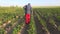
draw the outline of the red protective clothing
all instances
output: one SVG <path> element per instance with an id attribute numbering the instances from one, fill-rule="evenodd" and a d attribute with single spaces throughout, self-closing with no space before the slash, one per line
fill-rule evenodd
<path id="1" fill-rule="evenodd" d="M 26 14 L 25 17 L 25 23 L 28 24 L 30 23 L 30 14 Z"/>

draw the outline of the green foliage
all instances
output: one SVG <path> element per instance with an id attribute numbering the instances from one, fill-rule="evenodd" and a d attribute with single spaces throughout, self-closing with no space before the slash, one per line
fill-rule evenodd
<path id="1" fill-rule="evenodd" d="M 57 16 L 57 20 L 60 21 L 60 16 Z"/>
<path id="2" fill-rule="evenodd" d="M 60 31 L 60 26 L 58 26 L 58 30 Z"/>
<path id="3" fill-rule="evenodd" d="M 30 29 L 28 31 L 29 34 L 36 34 L 36 28 L 34 20 L 33 15 L 31 15 L 31 21 L 29 25 L 30 25 Z"/>
<path id="4" fill-rule="evenodd" d="M 13 7 L 0 7 L 0 25 L 2 25 L 4 23 L 8 23 L 8 21 L 11 21 L 12 26 L 16 21 L 18 21 L 19 17 L 18 19 L 16 16 L 20 17 L 18 16 L 24 16 L 24 12 L 23 8 L 19 7 L 15 7 L 11 6 Z M 47 28 L 46 21 L 50 16 L 51 20 L 50 18 L 49 21 L 52 25 L 55 25 L 55 23 L 54 19 L 52 19 L 54 15 L 56 17 L 59 22 L 60 20 L 60 8 L 33 8 L 33 11 L 37 12 L 41 15 L 36 14 L 38 18 L 39 21 L 40 19 L 40 23 L 47 29 L 45 30 L 49 30 Z M 31 25 L 29 27 L 31 28 L 28 30 L 29 34 L 36 34 L 36 29 L 35 22 L 33 18 L 33 14 L 31 17 L 31 21 L 29 25 Z M 21 24 L 17 24 L 16 27 L 13 28 L 13 30 L 12 34 L 17 34 L 17 33 L 21 28 L 22 25 Z M 0 28 L 0 34 L 4 34 L 5 31 L 4 28 Z M 43 16 L 46 20 L 43 19 L 39 16 Z M 59 25 L 58 30 L 60 30 L 60 26 Z M 22 24 L 23 24 L 23 23 L 22 22 Z"/>
<path id="5" fill-rule="evenodd" d="M 6 31 L 2 28 L 0 28 L 0 34 L 4 34 L 5 32 Z"/>

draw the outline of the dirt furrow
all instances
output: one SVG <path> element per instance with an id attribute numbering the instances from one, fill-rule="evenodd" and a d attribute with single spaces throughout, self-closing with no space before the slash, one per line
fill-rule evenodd
<path id="1" fill-rule="evenodd" d="M 47 27 L 50 32 L 50 34 L 60 34 L 60 30 L 59 32 L 57 28 L 56 28 L 51 24 L 49 22 L 50 17 L 49 17 L 45 20 L 45 18 L 44 18 L 41 16 L 39 16 L 46 21 Z M 39 12 L 38 13 L 37 11 L 38 15 L 40 15 Z"/>
<path id="2" fill-rule="evenodd" d="M 25 24 L 23 28 L 22 28 L 20 33 L 23 34 L 29 34 L 28 32 L 29 28 L 29 25 Z"/>
<path id="3" fill-rule="evenodd" d="M 56 22 L 57 26 L 60 26 L 60 20 L 59 22 L 55 16 L 53 16 L 54 21 Z"/>
<path id="4" fill-rule="evenodd" d="M 45 34 L 46 32 L 42 29 L 43 27 L 40 23 L 40 22 L 37 17 L 34 11 L 33 14 L 36 27 L 36 31 L 37 33 L 35 34 Z"/>

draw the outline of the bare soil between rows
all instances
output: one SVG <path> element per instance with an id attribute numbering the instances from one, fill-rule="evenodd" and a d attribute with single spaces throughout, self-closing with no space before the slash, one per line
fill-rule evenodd
<path id="1" fill-rule="evenodd" d="M 50 33 L 51 34 L 60 34 L 60 30 L 59 32 L 57 28 L 56 28 L 51 24 L 49 22 L 50 17 L 47 18 L 47 19 L 43 17 L 38 13 L 40 12 L 35 12 L 39 15 L 40 15 L 41 18 L 46 21 L 46 24 L 48 29 Z M 56 22 L 56 25 L 59 25 L 60 23 Z M 56 21 L 57 21 L 55 18 L 53 19 Z"/>

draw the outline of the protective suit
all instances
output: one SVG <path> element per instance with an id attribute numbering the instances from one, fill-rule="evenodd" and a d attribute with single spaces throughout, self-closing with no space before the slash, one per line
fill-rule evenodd
<path id="1" fill-rule="evenodd" d="M 28 24 L 30 23 L 31 13 L 32 9 L 31 11 L 31 7 L 30 2 L 29 4 L 24 6 L 25 14 L 25 23 Z"/>

